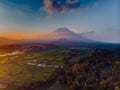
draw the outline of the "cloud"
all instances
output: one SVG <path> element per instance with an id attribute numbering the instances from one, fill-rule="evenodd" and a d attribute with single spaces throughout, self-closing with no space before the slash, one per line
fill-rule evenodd
<path id="1" fill-rule="evenodd" d="M 43 11 L 44 11 L 50 14 L 57 12 L 59 13 L 63 13 L 73 10 L 81 8 L 85 8 L 89 6 L 89 3 L 85 3 L 84 5 L 84 2 L 90 2 L 86 0 L 44 0 L 43 4 L 44 4 L 42 8 L 39 9 Z"/>
<path id="2" fill-rule="evenodd" d="M 93 31 L 89 31 L 91 32 L 80 33 L 80 35 L 86 35 L 96 33 Z"/>

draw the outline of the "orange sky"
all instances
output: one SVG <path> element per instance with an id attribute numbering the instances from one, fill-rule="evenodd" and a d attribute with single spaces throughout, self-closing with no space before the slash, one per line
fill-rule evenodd
<path id="1" fill-rule="evenodd" d="M 42 32 L 38 34 L 37 33 L 29 34 L 24 35 L 26 34 L 22 35 L 22 34 L 17 35 L 19 34 L 14 35 L 16 34 L 5 35 L 3 36 L 4 35 L 0 36 L 0 38 L 4 38 L 16 40 L 30 39 L 42 39 L 42 40 L 47 38 L 48 37 L 48 33 Z"/>

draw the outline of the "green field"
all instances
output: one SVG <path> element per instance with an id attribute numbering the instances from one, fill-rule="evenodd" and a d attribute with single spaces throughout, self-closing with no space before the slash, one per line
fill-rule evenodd
<path id="1" fill-rule="evenodd" d="M 41 81 L 42 82 L 46 82 L 52 77 L 53 77 L 58 68 L 59 67 L 63 67 L 63 59 L 68 57 L 69 55 L 70 49 L 57 49 L 55 50 L 45 51 L 38 53 L 34 53 L 24 54 L 9 56 L 4 57 L 0 57 L 0 86 L 1 84 L 0 90 L 16 90 L 17 88 L 21 88 L 25 86 L 29 86 L 32 83 Z M 85 52 L 87 55 L 89 50 L 85 49 L 80 49 L 81 51 L 81 55 L 85 55 Z M 42 65 L 43 66 L 38 66 L 38 65 Z M 78 56 L 80 56 L 79 53 Z M 35 90 L 37 90 L 36 88 Z"/>
<path id="2" fill-rule="evenodd" d="M 28 85 L 32 82 L 43 81 L 45 82 L 46 81 L 52 76 L 57 69 L 56 67 L 40 67 L 36 65 L 40 64 L 47 65 L 51 65 L 62 66 L 63 64 L 62 59 L 68 56 L 67 55 L 67 54 L 69 50 L 67 50 L 61 49 L 63 50 L 56 50 L 46 51 L 38 53 L 23 54 L 19 55 L 9 56 L 4 57 L 0 57 L 0 84 L 2 85 L 0 89 L 1 90 L 11 90 L 15 89 L 19 87 L 24 87 L 22 86 Z M 28 63 L 35 64 L 33 65 L 29 65 Z M 3 87 L 4 85 L 4 89 Z"/>

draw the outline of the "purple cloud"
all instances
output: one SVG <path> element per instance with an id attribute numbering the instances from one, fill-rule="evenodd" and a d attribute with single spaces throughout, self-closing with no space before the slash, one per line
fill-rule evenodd
<path id="1" fill-rule="evenodd" d="M 41 10 L 46 12 L 50 14 L 55 13 L 53 12 L 64 13 L 75 9 L 82 8 L 83 7 L 81 3 L 81 0 L 44 0 L 43 4 L 44 2 L 44 5 L 41 9 L 40 7 Z"/>

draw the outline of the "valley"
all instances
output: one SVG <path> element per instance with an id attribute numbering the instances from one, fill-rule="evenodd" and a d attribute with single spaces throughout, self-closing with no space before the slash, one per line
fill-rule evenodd
<path id="1" fill-rule="evenodd" d="M 13 55 L 7 54 L 3 54 L 7 56 L 1 56 L 0 59 L 0 90 L 62 90 L 60 89 L 67 90 L 80 90 L 76 88 L 80 88 L 84 90 L 83 88 L 89 88 L 85 90 L 91 90 L 90 89 L 89 84 L 87 84 L 89 82 L 85 80 L 81 80 L 85 78 L 89 81 L 88 77 L 96 79 L 96 80 L 99 79 L 99 82 L 96 81 L 96 85 L 101 87 L 106 88 L 106 86 L 100 86 L 101 80 L 103 80 L 108 84 L 106 80 L 111 78 L 116 79 L 117 77 L 117 81 L 109 81 L 115 84 L 116 82 L 116 87 L 120 88 L 119 87 L 119 67 L 120 63 L 119 54 L 120 56 L 119 48 L 116 46 L 108 46 L 102 45 L 104 46 L 100 46 L 92 47 L 94 46 L 84 47 L 60 47 L 51 49 L 50 47 L 48 50 L 48 47 L 43 49 L 38 52 L 38 49 L 36 52 L 36 48 L 32 48 L 33 53 L 32 51 L 16 54 L 11 54 Z M 115 71 L 114 76 L 112 76 L 113 74 L 112 73 L 114 69 Z M 93 85 L 91 82 L 92 87 L 90 88 L 95 88 L 97 87 L 93 87 Z M 12 52 L 7 48 L 8 52 Z M 114 84 L 111 88 L 115 88 Z M 20 51 L 25 48 L 20 49 Z M 90 76 L 94 74 L 95 76 Z M 55 46 L 53 45 L 48 45 L 51 46 Z M 104 75 L 102 77 L 101 74 L 102 74 Z M 85 84 L 86 83 L 86 86 L 84 86 Z M 97 76 L 96 75 L 100 75 L 99 76 Z M 17 49 L 12 49 L 15 50 Z M 99 89 L 102 90 L 104 89 Z"/>
<path id="2" fill-rule="evenodd" d="M 22 90 L 25 88 L 28 88 L 30 84 L 33 84 L 37 82 L 41 83 L 41 85 L 45 83 L 48 83 L 49 79 L 50 79 L 54 78 L 54 74 L 57 70 L 59 68 L 63 68 L 63 64 L 62 60 L 67 54 L 67 50 L 58 50 L 57 54 L 55 49 L 54 51 L 45 52 L 47 51 L 36 53 L 30 53 L 14 55 L 10 56 L 0 57 L 0 86 L 0 90 L 2 89 L 7 90 L 20 90 L 18 89 L 23 88 Z M 62 51 L 63 53 L 63 54 L 61 53 Z M 35 88 L 34 85 L 33 88 Z M 44 85 L 43 87 L 45 87 Z"/>

